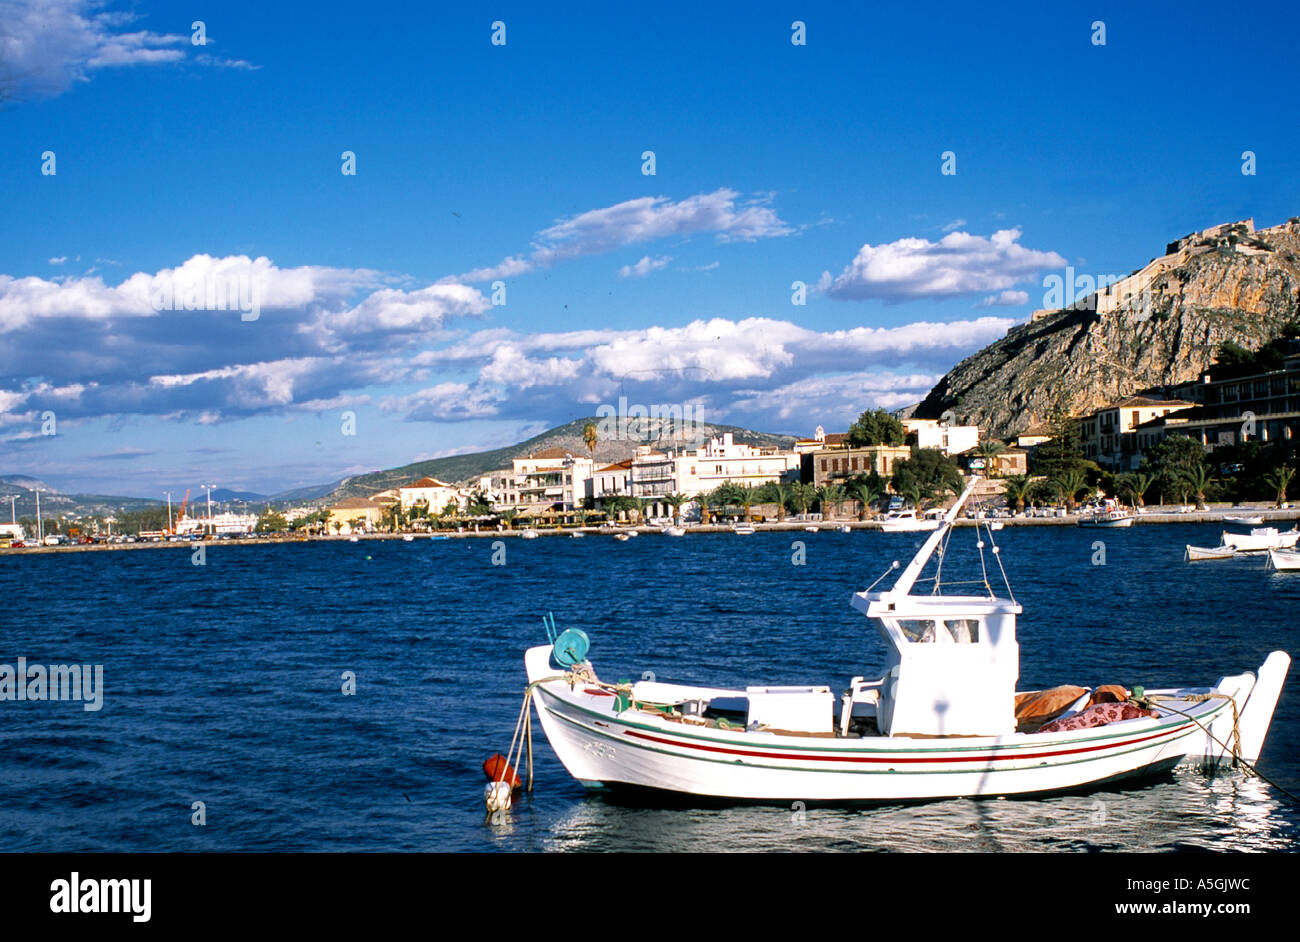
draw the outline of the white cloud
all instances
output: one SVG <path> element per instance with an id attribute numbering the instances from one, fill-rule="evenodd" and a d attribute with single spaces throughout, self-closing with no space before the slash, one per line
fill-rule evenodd
<path id="1" fill-rule="evenodd" d="M 961 217 L 950 222 L 942 227 L 941 231 L 946 232 L 950 232 L 967 227 L 967 221 Z"/>
<path id="2" fill-rule="evenodd" d="M 472 283 L 507 278 L 570 259 L 603 253 L 626 246 L 668 238 L 683 238 L 698 234 L 713 234 L 718 242 L 756 241 L 760 239 L 787 235 L 795 231 L 783 221 L 769 205 L 770 195 L 739 202 L 740 193 L 727 188 L 721 188 L 710 193 L 697 195 L 675 202 L 665 197 L 643 197 L 588 211 L 556 223 L 537 234 L 532 252 L 525 256 L 513 254 L 494 266 L 476 269 L 448 280 Z"/>
<path id="3" fill-rule="evenodd" d="M 103 11 L 100 0 L 0 0 L 0 64 L 5 68 L 0 80 L 9 83 L 11 94 L 45 96 L 61 94 L 77 82 L 88 81 L 93 71 L 106 68 L 175 63 L 183 61 L 192 42 L 189 34 L 162 33 L 132 28 L 138 19 L 134 13 Z M 201 54 L 194 60 L 203 64 L 253 68 L 242 60 L 220 60 Z"/>
<path id="4" fill-rule="evenodd" d="M 996 295 L 988 296 L 980 303 L 979 307 L 1002 306 L 1016 306 L 1026 304 L 1029 299 L 1028 292 L 1021 290 L 1005 290 Z"/>
<path id="5" fill-rule="evenodd" d="M 963 232 L 952 232 L 936 243 L 922 238 L 907 238 L 876 246 L 865 244 L 839 276 L 832 279 L 829 272 L 823 274 L 819 287 L 833 298 L 857 300 L 874 299 L 897 301 L 925 298 L 941 298 L 970 293 L 1006 290 L 1043 269 L 1065 266 L 1065 259 L 1055 252 L 1034 250 L 1017 244 L 1022 232 L 1018 229 L 998 230 L 987 238 Z"/>
<path id="6" fill-rule="evenodd" d="M 67 261 L 67 256 L 49 257 L 48 263 L 51 265 L 61 265 Z"/>
<path id="7" fill-rule="evenodd" d="M 654 271 L 663 270 L 671 261 L 671 257 L 662 257 L 654 259 L 647 255 L 643 257 L 633 265 L 624 265 L 619 269 L 618 274 L 620 278 L 642 278 Z"/>

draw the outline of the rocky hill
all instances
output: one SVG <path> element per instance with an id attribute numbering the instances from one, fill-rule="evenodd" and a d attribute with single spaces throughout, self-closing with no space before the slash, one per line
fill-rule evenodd
<path id="1" fill-rule="evenodd" d="M 916 410 L 917 417 L 940 418 L 950 409 L 958 421 L 978 423 L 993 437 L 1006 439 L 1043 420 L 1057 403 L 1073 415 L 1090 412 L 1127 395 L 1196 379 L 1211 363 L 1221 343 L 1231 340 L 1253 351 L 1279 334 L 1284 323 L 1300 318 L 1300 217 L 1258 232 L 1250 222 L 1229 223 L 1193 234 L 1168 245 L 1166 253 L 1126 278 L 1063 309 L 1035 312 L 1033 319 L 957 365 L 933 388 Z"/>
<path id="2" fill-rule="evenodd" d="M 517 444 L 493 450 L 426 460 L 391 469 L 354 476 L 343 480 L 328 496 L 329 503 L 348 497 L 365 496 L 427 476 L 451 483 L 466 483 L 487 472 L 509 467 L 512 459 L 557 447 L 580 457 L 589 454 L 583 439 L 583 430 L 588 422 L 599 424 L 602 420 L 594 416 L 575 420 L 542 433 Z M 598 466 L 631 458 L 639 444 L 649 444 L 660 450 L 700 447 L 708 438 L 731 432 L 735 440 L 759 447 L 791 448 L 794 436 L 758 432 L 733 426 L 707 423 L 690 423 L 684 428 L 674 428 L 671 421 L 645 420 L 642 426 L 629 429 L 628 437 L 597 440 L 594 453 Z"/>

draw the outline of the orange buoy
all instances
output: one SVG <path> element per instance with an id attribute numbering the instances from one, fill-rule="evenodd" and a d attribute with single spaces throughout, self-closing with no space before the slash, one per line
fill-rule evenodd
<path id="1" fill-rule="evenodd" d="M 494 754 L 483 763 L 483 771 L 490 782 L 508 782 L 512 790 L 519 788 L 522 784 L 521 778 L 510 766 L 505 758 L 499 754 Z"/>

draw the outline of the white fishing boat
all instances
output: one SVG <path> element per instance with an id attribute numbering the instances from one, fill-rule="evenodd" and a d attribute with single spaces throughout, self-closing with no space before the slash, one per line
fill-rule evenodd
<path id="1" fill-rule="evenodd" d="M 575 539 L 584 538 L 586 534 L 580 530 L 576 530 L 570 533 L 570 538 Z"/>
<path id="2" fill-rule="evenodd" d="M 933 516 L 919 517 L 914 509 L 891 511 L 879 520 L 880 529 L 885 532 L 916 532 L 937 530 L 941 523 L 941 519 Z"/>
<path id="3" fill-rule="evenodd" d="M 614 535 L 614 538 L 616 541 L 625 542 L 629 541 L 631 537 L 628 533 L 624 532 L 619 532 Z"/>
<path id="4" fill-rule="evenodd" d="M 407 534 L 403 536 L 403 542 L 413 542 L 415 538 L 412 534 Z"/>
<path id="5" fill-rule="evenodd" d="M 1281 571 L 1293 571 L 1300 570 L 1300 551 L 1281 549 L 1269 549 L 1268 554 L 1268 564 L 1271 568 Z"/>
<path id="6" fill-rule="evenodd" d="M 538 531 L 532 528 L 528 528 L 520 532 L 520 537 L 523 539 L 537 539 L 540 535 Z"/>
<path id="7" fill-rule="evenodd" d="M 741 522 L 733 525 L 732 532 L 737 535 L 752 535 L 757 531 L 752 523 Z"/>
<path id="8" fill-rule="evenodd" d="M 1005 525 L 1004 521 L 995 519 L 991 519 L 985 523 L 990 531 L 999 531 L 1003 529 Z"/>
<path id="9" fill-rule="evenodd" d="M 1253 762 L 1260 752 L 1291 659 L 1284 651 L 1270 653 L 1258 675 L 1238 672 L 1201 687 L 1123 691 L 1126 702 L 1103 702 L 1087 690 L 1038 732 L 1023 727 L 1015 690 L 1020 664 L 1015 622 L 1022 609 L 1009 591 L 997 596 L 986 578 L 979 594 L 942 595 L 941 569 L 956 512 L 972 491 L 974 482 L 889 589 L 869 588 L 852 596 L 852 605 L 873 621 L 888 651 L 878 679 L 853 678 L 841 698 L 827 685 L 799 686 L 702 687 L 647 680 L 607 684 L 589 661 L 587 635 L 573 628 L 524 654 L 529 686 L 516 730 L 519 756 L 530 732 L 530 699 L 551 745 L 568 772 L 589 788 L 626 787 L 739 800 L 852 802 L 914 800 L 949 797 L 1046 794 L 1164 773 L 1183 763 L 1214 765 L 1238 758 Z M 974 531 L 982 562 L 1006 579 L 991 534 Z M 917 595 L 912 590 L 932 557 L 936 557 L 932 585 Z M 488 786 L 489 808 L 494 794 L 510 788 L 496 781 Z"/>
<path id="10" fill-rule="evenodd" d="M 1226 515 L 1223 519 L 1225 523 L 1228 523 L 1245 526 L 1259 526 L 1263 524 L 1263 517 L 1259 515 L 1244 516 Z"/>
<path id="11" fill-rule="evenodd" d="M 809 525 L 804 528 L 806 532 L 813 533 L 819 532 L 819 527 L 815 525 Z"/>
<path id="12" fill-rule="evenodd" d="M 1096 513 L 1080 518 L 1078 522 L 1079 527 L 1092 528 L 1122 528 L 1131 526 L 1135 518 L 1131 512 L 1121 509 L 1115 509 Z"/>
<path id="13" fill-rule="evenodd" d="M 663 533 L 666 535 L 674 537 L 680 537 L 685 535 L 686 531 L 683 527 L 675 525 L 664 528 Z"/>
<path id="14" fill-rule="evenodd" d="M 1236 555 L 1236 549 L 1231 546 L 1222 546 L 1210 548 L 1198 547 L 1189 544 L 1186 547 L 1185 560 L 1190 561 L 1212 560 L 1232 558 Z"/>
<path id="15" fill-rule="evenodd" d="M 1300 531 L 1293 527 L 1291 531 L 1279 532 L 1275 527 L 1253 528 L 1249 534 L 1235 534 L 1224 531 L 1221 539 L 1223 545 L 1233 547 L 1239 552 L 1260 552 L 1272 549 L 1290 549 L 1295 548 L 1300 537 Z"/>
<path id="16" fill-rule="evenodd" d="M 852 532 L 852 527 L 847 524 L 843 524 L 837 529 L 841 533 L 848 533 Z"/>

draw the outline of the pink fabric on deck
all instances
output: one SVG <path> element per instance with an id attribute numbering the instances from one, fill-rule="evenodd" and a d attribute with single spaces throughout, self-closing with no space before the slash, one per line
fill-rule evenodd
<path id="1" fill-rule="evenodd" d="M 1145 710 L 1131 703 L 1116 703 L 1112 702 L 1093 705 L 1072 716 L 1052 721 L 1041 728 L 1039 733 L 1048 733 L 1097 727 L 1124 720 L 1158 715 L 1151 711 Z"/>

